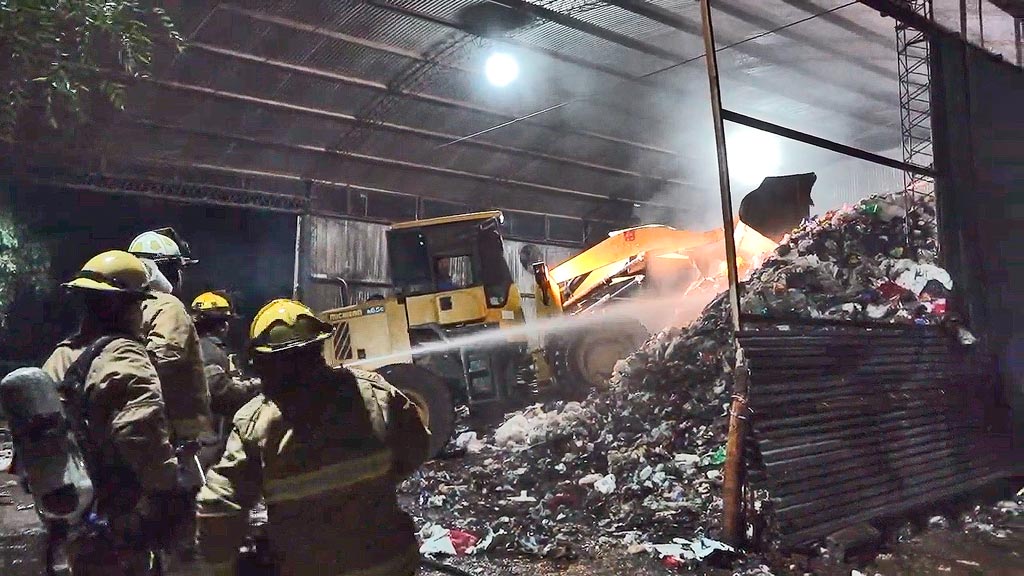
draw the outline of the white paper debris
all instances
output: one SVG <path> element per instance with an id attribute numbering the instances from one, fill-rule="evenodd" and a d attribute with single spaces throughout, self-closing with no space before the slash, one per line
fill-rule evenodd
<path id="1" fill-rule="evenodd" d="M 439 555 L 444 555 L 455 556 L 457 553 L 451 540 L 449 530 L 438 524 L 428 524 L 421 529 L 419 535 L 422 542 L 420 549 L 420 554 L 428 556 Z"/>
<path id="2" fill-rule="evenodd" d="M 594 488 L 599 492 L 606 495 L 613 493 L 616 489 L 616 479 L 614 475 L 609 474 L 594 483 Z"/>

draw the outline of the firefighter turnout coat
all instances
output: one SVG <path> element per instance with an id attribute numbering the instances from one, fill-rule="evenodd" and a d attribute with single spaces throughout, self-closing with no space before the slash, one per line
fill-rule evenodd
<path id="1" fill-rule="evenodd" d="M 183 303 L 171 294 L 153 291 L 152 298 L 142 302 L 143 318 L 142 334 L 157 371 L 175 442 L 195 440 L 213 435 L 210 404 L 210 394 L 205 377 L 199 341 L 194 324 Z"/>
<path id="2" fill-rule="evenodd" d="M 236 412 L 250 400 L 258 394 L 258 387 L 241 382 L 234 377 L 235 370 L 227 353 L 225 343 L 218 336 L 204 336 L 200 338 L 201 351 L 204 364 L 204 371 L 209 390 L 212 412 L 216 419 L 225 418 L 230 422 Z"/>
<path id="3" fill-rule="evenodd" d="M 338 369 L 329 374 L 338 380 L 336 397 L 314 397 L 298 410 L 280 405 L 260 394 L 238 411 L 223 459 L 208 472 L 206 485 L 199 494 L 199 547 L 216 574 L 231 574 L 231 565 L 247 532 L 248 512 L 262 495 L 268 507 L 268 533 L 272 554 L 282 576 L 316 574 L 326 576 L 407 576 L 416 573 L 419 557 L 413 521 L 398 507 L 396 486 L 428 458 L 429 435 L 414 404 L 375 373 Z"/>
<path id="4" fill-rule="evenodd" d="M 177 463 L 169 438 L 169 430 L 157 375 L 142 343 L 128 338 L 117 338 L 106 345 L 92 363 L 86 375 L 83 390 L 91 445 L 97 448 L 100 478 L 92 478 L 96 486 L 97 509 L 115 523 L 118 517 L 129 514 L 142 494 L 170 491 L 176 487 Z M 76 336 L 59 344 L 42 368 L 55 382 L 61 382 L 71 365 L 94 340 Z"/>

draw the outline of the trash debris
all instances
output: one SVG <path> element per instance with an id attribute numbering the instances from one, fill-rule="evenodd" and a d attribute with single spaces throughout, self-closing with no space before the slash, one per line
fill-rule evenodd
<path id="1" fill-rule="evenodd" d="M 603 494 L 610 494 L 616 490 L 616 480 L 614 475 L 609 474 L 594 483 L 594 489 Z"/>
<path id="2" fill-rule="evenodd" d="M 735 552 L 733 547 L 718 541 L 703 537 L 700 537 L 691 541 L 679 538 L 675 539 L 672 544 L 660 544 L 652 545 L 651 549 L 663 558 L 670 557 L 686 560 L 704 560 L 716 551 Z"/>
<path id="3" fill-rule="evenodd" d="M 443 555 L 456 556 L 457 552 L 450 535 L 450 531 L 437 524 L 428 524 L 420 530 L 419 536 L 422 543 L 420 547 L 420 554 L 427 556 Z"/>
<path id="4" fill-rule="evenodd" d="M 484 442 L 479 439 L 477 433 L 474 431 L 469 431 L 461 434 L 455 439 L 454 444 L 457 449 L 465 450 L 468 454 L 476 454 L 483 450 L 486 445 Z"/>
<path id="5" fill-rule="evenodd" d="M 470 549 L 473 549 L 479 541 L 479 538 L 473 534 L 462 530 L 450 529 L 448 532 L 448 537 L 457 555 L 466 555 Z"/>
<path id="6" fill-rule="evenodd" d="M 484 453 L 467 456 L 457 469 L 445 469 L 442 462 L 429 465 L 402 489 L 419 495 L 422 504 L 438 493 L 446 494 L 446 517 L 474 534 L 495 533 L 490 550 L 548 557 L 570 557 L 586 542 L 606 539 L 634 552 L 647 543 L 665 542 L 659 554 L 686 562 L 715 552 L 719 543 L 692 534 L 718 534 L 721 511 L 721 467 L 724 462 L 734 358 L 727 297 L 724 291 L 711 301 L 690 325 L 663 330 L 617 364 L 607 386 L 595 391 L 584 401 L 531 406 L 511 415 L 483 442 L 489 446 Z M 773 318 L 859 320 L 907 324 L 942 324 L 947 320 L 946 301 L 954 287 L 949 275 L 937 265 L 934 206 L 899 194 L 873 197 L 802 223 L 744 279 L 741 306 L 744 313 Z M 759 563 L 749 566 L 750 574 L 762 574 Z M 633 534 L 627 542 L 620 535 Z M 763 505 L 755 499 L 754 510 Z"/>

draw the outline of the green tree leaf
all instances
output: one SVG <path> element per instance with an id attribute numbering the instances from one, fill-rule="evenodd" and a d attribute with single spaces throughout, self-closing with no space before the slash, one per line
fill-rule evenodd
<path id="1" fill-rule="evenodd" d="M 183 46 L 183 40 L 164 8 L 151 5 L 160 0 L 0 0 L 0 60 L 5 64 L 0 70 L 0 139 L 12 140 L 20 117 L 31 108 L 42 108 L 49 123 L 57 128 L 62 121 L 83 121 L 83 93 L 95 92 L 101 94 L 115 107 L 121 109 L 125 104 L 125 86 L 133 79 L 147 76 L 151 71 L 154 37 L 163 37 L 179 52 Z M 98 85 L 103 81 L 115 83 L 119 89 L 103 89 Z M 105 63 L 117 60 L 118 65 L 111 70 Z"/>

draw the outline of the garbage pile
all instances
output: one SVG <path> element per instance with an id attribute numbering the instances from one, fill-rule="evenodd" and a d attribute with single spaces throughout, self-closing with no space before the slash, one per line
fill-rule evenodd
<path id="1" fill-rule="evenodd" d="M 444 465 L 427 468 L 407 489 L 419 495 L 421 521 L 443 522 L 446 529 L 475 534 L 474 551 L 497 550 L 549 557 L 570 557 L 585 550 L 589 543 L 617 543 L 633 552 L 648 552 L 679 566 L 690 565 L 724 549 L 714 541 L 722 505 L 720 496 L 734 358 L 726 295 L 720 294 L 689 327 L 664 330 L 618 364 L 606 390 L 595 391 L 585 402 L 558 404 L 549 410 L 536 406 L 512 415 L 490 438 L 490 446 L 448 470 Z M 935 265 L 934 208 L 901 196 L 871 197 L 850 208 L 833 211 L 798 227 L 746 280 L 742 308 L 752 314 L 809 318 L 866 319 L 889 322 L 936 323 L 942 319 L 952 283 L 947 272 Z M 438 537 L 441 531 L 431 526 L 429 536 Z"/>
<path id="2" fill-rule="evenodd" d="M 741 307 L 743 313 L 777 317 L 823 318 L 929 324 L 940 323 L 946 312 L 946 300 L 953 286 L 950 274 L 936 264 L 937 257 L 934 206 L 913 196 L 899 194 L 867 198 L 851 208 L 845 207 L 807 221 L 785 239 L 782 243 L 746 281 Z"/>

